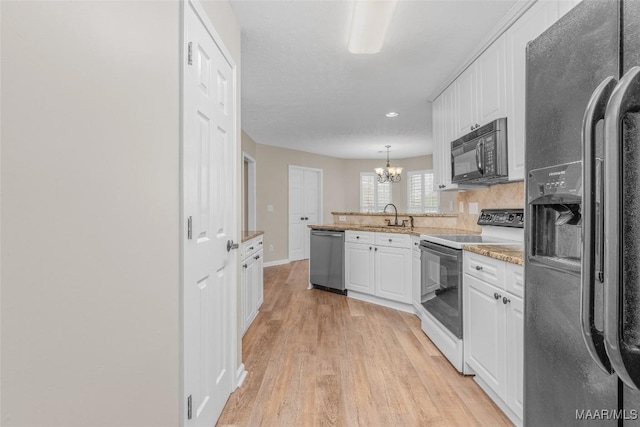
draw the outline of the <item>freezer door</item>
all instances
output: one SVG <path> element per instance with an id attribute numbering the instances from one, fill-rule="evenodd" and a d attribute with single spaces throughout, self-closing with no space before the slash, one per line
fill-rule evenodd
<path id="1" fill-rule="evenodd" d="M 527 173 L 532 170 L 582 160 L 581 133 L 584 113 L 592 93 L 607 77 L 619 77 L 619 4 L 616 0 L 583 1 L 527 47 L 526 160 Z M 589 425 L 583 418 L 594 411 L 618 408 L 617 376 L 605 373 L 592 358 L 582 337 L 580 312 L 581 282 L 580 272 L 549 268 L 530 259 L 533 248 L 526 244 L 527 260 L 525 267 L 525 389 L 524 422 L 526 426 Z M 602 329 L 602 299 L 595 295 L 595 326 Z M 594 424 L 617 426 L 617 420 L 597 420 Z M 595 136 L 596 145 L 602 144 L 602 125 L 595 125 L 601 134 Z M 602 294 L 602 283 L 595 293 Z M 529 235 L 536 230 L 527 229 L 525 235 Z M 533 227 L 532 221 L 528 221 L 525 227 Z M 533 207 L 529 206 L 529 219 Z"/>
<path id="2" fill-rule="evenodd" d="M 640 1 L 624 1 L 623 6 L 623 36 L 622 40 L 623 50 L 623 72 L 627 73 L 633 66 L 640 66 Z M 627 415 L 624 425 L 625 427 L 640 426 L 640 391 L 625 386 L 623 392 L 624 398 L 623 403 L 624 415 Z M 640 147 L 640 118 L 638 113 L 627 114 L 626 125 L 623 129 L 623 137 L 627 147 Z M 638 237 L 638 227 L 633 220 L 627 221 L 623 220 L 624 228 L 632 231 L 625 240 L 625 249 L 637 248 L 629 255 L 635 258 L 635 264 L 640 257 L 637 247 Z M 634 288 L 634 295 L 638 294 L 638 283 L 637 269 L 632 269 L 637 279 L 627 284 L 628 289 Z M 633 191 L 628 191 L 624 194 L 635 196 L 633 200 L 635 212 L 640 212 L 638 197 Z M 627 189 L 635 187 L 637 192 L 639 176 L 635 175 L 630 184 L 626 185 Z M 635 310 L 632 317 L 637 320 L 639 316 L 640 305 L 636 301 Z M 638 162 L 639 151 L 637 148 L 631 152 L 635 155 L 629 160 Z M 640 327 L 636 321 L 633 329 L 636 336 L 640 336 Z M 636 234 L 636 238 L 632 241 L 632 233 Z M 626 179 L 630 178 L 629 173 L 625 173 Z"/>

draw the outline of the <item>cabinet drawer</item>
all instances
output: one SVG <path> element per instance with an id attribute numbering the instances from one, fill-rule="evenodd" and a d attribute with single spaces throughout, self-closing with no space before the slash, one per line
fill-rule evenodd
<path id="1" fill-rule="evenodd" d="M 241 260 L 253 255 L 256 252 L 262 249 L 263 241 L 262 237 L 260 236 L 245 242 L 242 245 L 240 256 Z"/>
<path id="2" fill-rule="evenodd" d="M 464 269 L 465 273 L 498 287 L 504 289 L 506 263 L 503 261 L 466 251 L 464 253 Z"/>
<path id="3" fill-rule="evenodd" d="M 407 248 L 411 247 L 411 236 L 407 234 L 389 233 L 381 233 L 377 232 L 379 233 L 375 233 L 375 244 L 379 246 L 383 246 L 400 247 Z"/>
<path id="4" fill-rule="evenodd" d="M 346 230 L 345 235 L 345 241 L 355 243 L 365 243 L 372 244 L 374 241 L 374 232 L 366 232 Z"/>
<path id="5" fill-rule="evenodd" d="M 521 298 L 525 297 L 524 296 L 524 267 L 516 264 L 508 263 L 506 265 L 506 278 L 505 287 L 507 291 Z"/>

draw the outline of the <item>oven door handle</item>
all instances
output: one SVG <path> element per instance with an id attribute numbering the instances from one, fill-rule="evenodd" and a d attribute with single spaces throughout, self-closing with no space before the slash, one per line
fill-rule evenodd
<path id="1" fill-rule="evenodd" d="M 421 246 L 422 250 L 422 251 L 430 253 L 440 257 L 447 258 L 453 260 L 458 261 L 458 256 L 442 252 L 432 248 L 428 248 L 424 246 Z"/>

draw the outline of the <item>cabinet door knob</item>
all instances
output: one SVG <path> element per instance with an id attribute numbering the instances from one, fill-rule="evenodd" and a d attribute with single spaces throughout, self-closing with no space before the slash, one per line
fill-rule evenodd
<path id="1" fill-rule="evenodd" d="M 248 250 L 252 250 L 255 248 L 252 246 L 248 248 L 250 249 Z"/>
<path id="2" fill-rule="evenodd" d="M 470 130 L 473 130 L 474 129 L 473 124 L 470 128 Z"/>
<path id="3" fill-rule="evenodd" d="M 370 252 L 372 249 L 372 247 L 369 247 Z"/>
<path id="4" fill-rule="evenodd" d="M 483 267 L 479 265 L 478 265 L 474 268 L 479 271 L 483 269 Z"/>
<path id="5" fill-rule="evenodd" d="M 377 249 L 379 248 L 375 248 L 375 251 L 379 250 Z"/>
<path id="6" fill-rule="evenodd" d="M 256 260 L 260 258 L 260 255 L 256 255 L 254 258 L 255 260 L 256 258 Z"/>
<path id="7" fill-rule="evenodd" d="M 304 217 L 304 220 L 308 220 L 309 218 L 308 217 Z"/>
<path id="8" fill-rule="evenodd" d="M 244 267 L 242 268 L 246 268 L 249 266 L 246 264 L 241 265 Z"/>
<path id="9" fill-rule="evenodd" d="M 510 299 L 506 298 L 508 297 L 503 297 L 503 304 L 505 304 L 505 305 L 509 303 L 510 303 Z"/>
<path id="10" fill-rule="evenodd" d="M 388 239 L 389 242 L 392 242 L 392 239 Z"/>
<path id="11" fill-rule="evenodd" d="M 477 123 L 476 122 L 475 127 L 476 129 L 480 127 L 481 126 Z"/>
<path id="12" fill-rule="evenodd" d="M 494 294 L 494 299 L 499 300 L 501 297 L 501 295 L 496 292 Z"/>
<path id="13" fill-rule="evenodd" d="M 356 236 L 356 239 L 360 239 L 360 236 Z"/>

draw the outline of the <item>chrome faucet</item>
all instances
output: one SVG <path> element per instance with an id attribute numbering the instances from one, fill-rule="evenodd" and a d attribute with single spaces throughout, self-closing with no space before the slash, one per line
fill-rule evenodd
<path id="1" fill-rule="evenodd" d="M 383 210 L 383 213 L 387 213 L 386 212 L 387 207 L 391 206 L 394 208 L 395 214 L 395 221 L 393 225 L 395 226 L 399 226 L 398 221 L 397 209 L 395 205 L 391 203 L 390 203 L 386 205 Z M 387 220 L 389 226 L 391 226 L 392 225 L 390 220 Z"/>

